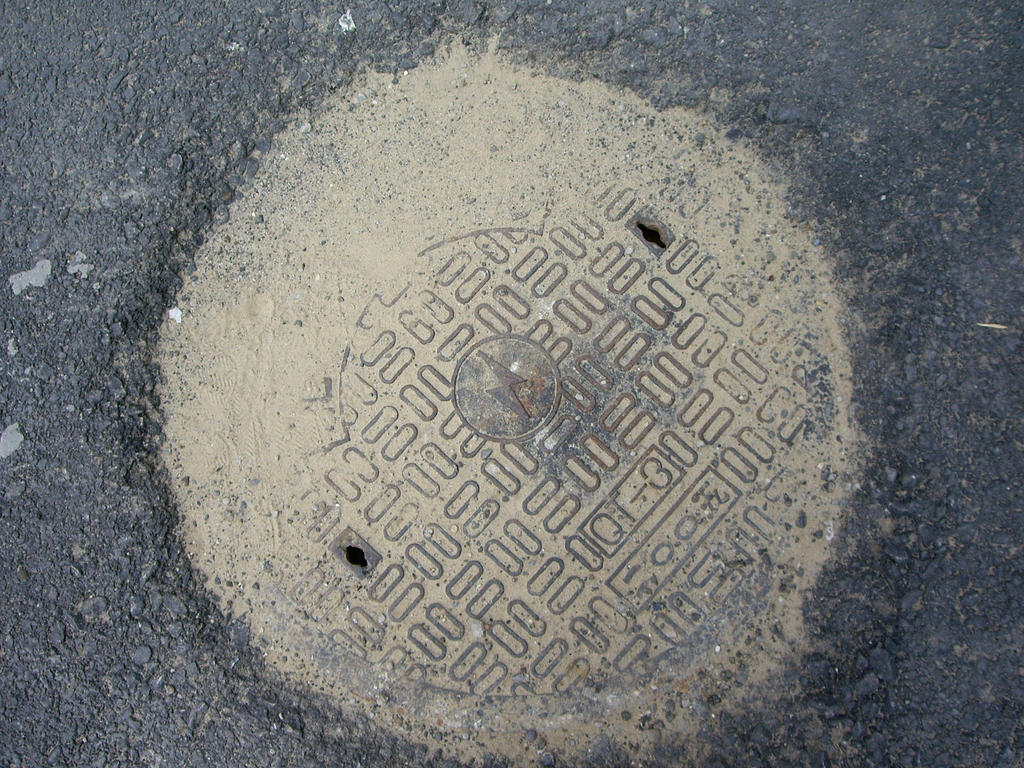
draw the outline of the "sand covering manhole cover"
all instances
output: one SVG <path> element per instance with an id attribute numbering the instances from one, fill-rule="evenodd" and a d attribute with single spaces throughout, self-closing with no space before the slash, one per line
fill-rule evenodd
<path id="1" fill-rule="evenodd" d="M 361 92 L 281 135 L 256 181 L 198 255 L 198 267 L 179 297 L 181 323 L 168 322 L 163 334 L 167 459 L 183 516 L 181 536 L 226 611 L 251 623 L 255 641 L 280 673 L 344 703 L 359 702 L 389 726 L 438 735 L 460 750 L 491 749 L 519 757 L 545 748 L 581 752 L 598 733 L 631 746 L 686 733 L 718 701 L 764 675 L 799 636 L 800 605 L 839 526 L 852 438 L 845 414 L 849 373 L 827 269 L 808 236 L 786 220 L 779 190 L 751 154 L 686 111 L 660 112 L 597 84 L 574 85 L 457 54 L 398 79 L 371 78 Z"/>

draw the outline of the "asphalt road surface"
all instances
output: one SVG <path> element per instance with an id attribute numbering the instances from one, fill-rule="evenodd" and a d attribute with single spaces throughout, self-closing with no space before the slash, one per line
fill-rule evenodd
<path id="1" fill-rule="evenodd" d="M 157 455 L 162 431 L 152 344 L 196 249 L 258 167 L 257 159 L 296 110 L 312 110 L 366 66 L 385 72 L 409 69 L 454 38 L 480 48 L 493 36 L 514 59 L 567 78 L 593 77 L 631 89 L 657 106 L 692 105 L 786 171 L 792 182 L 789 215 L 817 227 L 857 325 L 850 333 L 858 419 L 871 451 L 840 554 L 826 570 L 806 609 L 814 651 L 790 665 L 781 684 L 708 724 L 683 754 L 660 755 L 666 765 L 1021 766 L 1024 762 L 1024 584 L 1022 207 L 1024 200 L 1024 6 L 1010 2 L 635 3 L 534 0 L 328 4 L 260 2 L 5 4 L 0 18 L 0 258 L 2 264 L 0 374 L 0 762 L 5 766 L 352 766 L 450 764 L 429 745 L 404 744 L 367 721 L 271 682 L 243 624 L 228 624 L 194 575 L 174 533 L 177 517 Z M 626 765 L 630 758 L 609 743 L 584 759 L 594 766 Z"/>

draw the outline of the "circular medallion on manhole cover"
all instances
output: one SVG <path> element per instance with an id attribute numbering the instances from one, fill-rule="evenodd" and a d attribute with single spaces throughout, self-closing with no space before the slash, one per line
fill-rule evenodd
<path id="1" fill-rule="evenodd" d="M 482 437 L 505 442 L 522 440 L 540 429 L 554 413 L 558 398 L 558 367 L 550 353 L 538 342 L 527 338 L 505 334 L 485 339 L 476 344 L 460 360 L 453 375 L 453 405 L 468 427 Z"/>
<path id="2" fill-rule="evenodd" d="M 284 675 L 342 701 L 360 701 L 389 727 L 430 728 L 456 751 L 493 750 L 515 757 L 540 748 L 580 752 L 599 734 L 628 745 L 684 737 L 708 711 L 765 678 L 800 636 L 800 608 L 838 527 L 849 472 L 848 377 L 839 310 L 820 252 L 781 212 L 780 194 L 752 155 L 686 111 L 660 112 L 595 85 L 571 85 L 511 71 L 490 58 L 464 65 L 456 56 L 391 83 L 374 81 L 359 96 L 282 135 L 252 188 L 199 254 L 197 271 L 179 297 L 182 319 L 164 328 L 166 457 L 182 512 L 182 536 L 225 610 L 250 622 L 256 642 Z"/>

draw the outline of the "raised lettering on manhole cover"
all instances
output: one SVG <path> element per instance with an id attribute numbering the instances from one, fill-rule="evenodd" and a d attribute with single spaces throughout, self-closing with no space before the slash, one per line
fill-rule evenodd
<path id="1" fill-rule="evenodd" d="M 686 736 L 708 713 L 708 701 L 723 701 L 761 678 L 800 640 L 799 608 L 839 527 L 852 438 L 846 416 L 848 377 L 836 302 L 820 254 L 782 214 L 781 198 L 752 157 L 685 112 L 660 113 L 594 85 L 572 86 L 505 69 L 489 58 L 462 68 L 456 56 L 392 86 L 378 86 L 279 140 L 258 182 L 200 254 L 197 272 L 179 299 L 184 321 L 164 329 L 168 460 L 183 515 L 182 535 L 225 610 L 251 622 L 257 643 L 288 677 L 344 701 L 360 701 L 390 727 L 430 728 L 456 752 L 500 751 L 514 758 L 543 748 L 579 755 L 599 733 L 631 746 Z"/>

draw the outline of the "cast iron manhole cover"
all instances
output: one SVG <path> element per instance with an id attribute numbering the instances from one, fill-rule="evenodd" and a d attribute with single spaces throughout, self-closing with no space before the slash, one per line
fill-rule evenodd
<path id="1" fill-rule="evenodd" d="M 375 80 L 354 99 L 282 135 L 253 188 L 199 254 L 198 270 L 180 296 L 182 320 L 164 328 L 168 463 L 182 512 L 182 536 L 225 610 L 251 623 L 255 640 L 281 674 L 343 702 L 359 701 L 389 727 L 432 730 L 460 754 L 491 750 L 517 757 L 542 748 L 580 753 L 598 733 L 637 747 L 686 735 L 707 713 L 708 698 L 727 699 L 766 675 L 800 638 L 800 605 L 839 526 L 852 445 L 846 410 L 849 371 L 839 329 L 841 315 L 820 252 L 784 215 L 780 195 L 754 157 L 687 112 L 660 112 L 596 85 L 569 85 L 459 55 L 390 83 Z"/>

